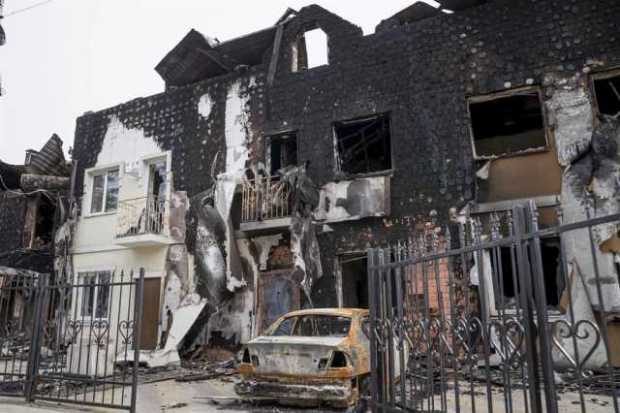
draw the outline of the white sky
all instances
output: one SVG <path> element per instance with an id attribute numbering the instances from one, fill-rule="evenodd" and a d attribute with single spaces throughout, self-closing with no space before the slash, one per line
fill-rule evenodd
<path id="1" fill-rule="evenodd" d="M 163 92 L 163 82 L 153 68 L 182 38 L 191 28 L 223 41 L 273 25 L 289 6 L 296 9 L 315 3 L 362 27 L 366 34 L 373 33 L 378 22 L 415 2 L 415 0 L 202 0 L 54 0 L 49 3 L 1 20 L 7 36 L 7 43 L 0 47 L 0 72 L 4 94 L 0 99 L 0 160 L 11 163 L 23 163 L 24 151 L 30 148 L 38 150 L 54 132 L 65 141 L 65 150 L 72 145 L 76 118 L 84 112 L 100 110 L 142 96 Z M 5 0 L 4 14 L 36 4 L 41 0 Z"/>

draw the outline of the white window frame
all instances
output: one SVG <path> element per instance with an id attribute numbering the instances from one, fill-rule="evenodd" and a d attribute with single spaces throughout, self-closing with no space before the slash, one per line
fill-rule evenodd
<path id="1" fill-rule="evenodd" d="M 108 274 L 110 284 L 113 283 L 114 272 L 109 269 L 98 269 L 96 270 L 85 270 L 77 272 L 77 277 L 78 285 L 80 285 L 77 303 L 77 313 L 79 316 L 80 320 L 108 320 L 107 315 L 113 304 L 113 299 L 112 294 L 113 290 L 111 286 L 108 286 L 108 301 L 105 313 L 106 317 L 96 317 L 98 294 L 101 282 L 100 277 L 104 274 Z M 84 314 L 83 311 L 84 301 L 86 297 L 86 292 L 91 288 L 93 288 L 93 305 L 91 314 Z M 96 277 L 94 287 L 87 287 L 86 277 L 91 278 Z"/>
<path id="2" fill-rule="evenodd" d="M 170 198 L 171 194 L 172 181 L 171 160 L 171 151 L 167 151 L 165 152 L 146 156 L 141 159 L 144 170 L 143 177 L 144 175 L 144 191 L 145 197 L 149 197 L 149 190 L 151 177 L 150 174 L 150 166 L 157 163 L 162 161 L 165 162 L 166 169 L 167 191 L 166 189 L 165 199 L 167 202 Z"/>
<path id="3" fill-rule="evenodd" d="M 119 189 L 120 194 L 121 180 L 124 171 L 121 164 L 108 165 L 108 166 L 92 168 L 85 170 L 88 177 L 88 196 L 87 202 L 84 206 L 87 212 L 86 216 L 97 216 L 113 214 L 117 213 L 119 207 L 120 199 L 117 200 L 117 204 L 115 210 L 105 210 L 105 203 L 107 195 L 108 185 L 108 174 L 113 171 L 118 171 Z M 102 209 L 101 211 L 92 211 L 92 204 L 94 192 L 94 177 L 105 175 L 104 183 Z"/>

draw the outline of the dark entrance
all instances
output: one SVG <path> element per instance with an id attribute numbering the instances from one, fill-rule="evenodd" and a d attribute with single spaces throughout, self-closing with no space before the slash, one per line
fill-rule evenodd
<path id="1" fill-rule="evenodd" d="M 342 304 L 344 308 L 368 308 L 368 281 L 367 256 L 365 255 L 347 255 L 340 258 L 340 264 L 342 279 Z"/>

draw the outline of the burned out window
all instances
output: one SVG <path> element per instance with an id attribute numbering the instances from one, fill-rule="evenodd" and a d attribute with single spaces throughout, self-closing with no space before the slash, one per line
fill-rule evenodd
<path id="1" fill-rule="evenodd" d="M 42 196 L 38 201 L 36 216 L 33 247 L 39 247 L 50 244 L 53 237 L 54 223 L 56 208 L 53 202 L 45 196 Z"/>
<path id="2" fill-rule="evenodd" d="M 545 148 L 547 144 L 543 109 L 538 91 L 522 91 L 507 95 L 503 95 L 495 97 L 482 97 L 474 98 L 469 101 L 469 109 L 471 120 L 471 126 L 476 158 L 490 158 Z"/>
<path id="3" fill-rule="evenodd" d="M 351 321 L 349 317 L 326 315 L 307 315 L 295 317 L 297 319 L 292 335 L 296 336 L 313 337 L 317 337 L 334 336 L 343 337 L 348 335 L 350 329 Z"/>
<path id="4" fill-rule="evenodd" d="M 389 115 L 382 114 L 351 120 L 336 122 L 334 128 L 338 169 L 342 172 L 354 174 L 377 172 L 392 169 Z"/>
<path id="5" fill-rule="evenodd" d="M 272 176 L 276 176 L 279 170 L 289 166 L 296 166 L 298 162 L 297 155 L 297 138 L 296 133 L 292 132 L 269 137 L 268 154 L 268 159 L 270 163 L 270 172 Z"/>
<path id="6" fill-rule="evenodd" d="M 277 336 L 287 336 L 291 335 L 291 334 L 295 320 L 294 318 L 286 318 L 276 327 L 272 335 Z"/>
<path id="7" fill-rule="evenodd" d="M 328 51 L 328 38 L 326 33 L 320 28 L 315 28 L 306 31 L 296 38 L 292 46 L 292 71 L 297 72 L 329 64 Z"/>
<path id="8" fill-rule="evenodd" d="M 599 113 L 612 116 L 620 113 L 620 73 L 616 72 L 615 76 L 604 75 L 594 79 L 594 89 Z"/>

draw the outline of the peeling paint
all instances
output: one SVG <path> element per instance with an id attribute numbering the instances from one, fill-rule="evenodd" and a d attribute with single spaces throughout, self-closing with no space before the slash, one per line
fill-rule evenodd
<path id="1" fill-rule="evenodd" d="M 585 85 L 576 85 L 574 79 L 556 82 L 560 85 L 551 98 L 550 108 L 555 111 L 556 121 L 563 126 L 555 130 L 558 154 L 561 163 L 566 166 L 562 181 L 562 197 L 563 223 L 573 223 L 620 212 L 620 131 L 620 121 L 610 118 L 604 118 L 593 128 L 592 108 L 587 98 Z M 574 324 L 582 320 L 596 325 L 598 321 L 594 310 L 609 312 L 620 311 L 620 288 L 614 254 L 602 252 L 605 241 L 617 236 L 619 228 L 618 223 L 609 223 L 592 227 L 594 242 L 602 246 L 591 251 L 589 230 L 583 229 L 567 232 L 562 235 L 573 286 L 570 300 L 574 308 L 575 320 L 571 320 L 570 313 L 564 316 Z M 595 349 L 594 334 L 589 338 L 579 341 L 577 350 L 582 354 L 593 352 L 587 363 L 588 368 L 599 368 L 607 361 L 605 345 L 601 342 Z M 553 354 L 557 364 L 567 364 L 564 356 Z M 596 283 L 601 280 L 611 280 L 599 291 Z M 563 342 L 562 335 L 559 330 L 555 335 Z M 569 353 L 575 353 L 575 349 L 568 345 Z"/>
<path id="2" fill-rule="evenodd" d="M 242 80 L 238 80 L 228 87 L 226 101 L 225 124 L 226 152 L 226 171 L 231 172 L 243 170 L 249 155 L 248 143 L 252 141 L 250 120 L 249 119 L 248 103 L 250 97 L 248 93 L 242 89 Z M 249 79 L 250 85 L 255 81 L 254 77 Z"/>
<path id="3" fill-rule="evenodd" d="M 142 171 L 141 165 L 145 156 L 161 153 L 162 149 L 157 144 L 153 138 L 146 136 L 144 130 L 136 128 L 129 128 L 124 125 L 116 115 L 111 115 L 103 142 L 101 150 L 98 155 L 96 165 L 99 166 L 107 165 L 121 162 L 125 164 L 126 172 L 136 170 Z"/>
<path id="4" fill-rule="evenodd" d="M 206 119 L 210 117 L 213 106 L 213 102 L 211 99 L 210 95 L 207 93 L 202 96 L 199 100 L 198 105 L 198 112 L 202 117 Z"/>
<path id="5" fill-rule="evenodd" d="M 553 95 L 546 103 L 552 118 L 551 123 L 555 130 L 557 152 L 559 163 L 563 166 L 567 166 L 589 150 L 592 134 L 592 127 L 593 123 L 592 108 L 586 89 L 580 84 L 578 78 L 574 78 L 569 81 L 563 82 L 559 81 L 562 85 L 553 91 Z"/>
<path id="6" fill-rule="evenodd" d="M 314 215 L 317 220 L 332 222 L 355 220 L 365 217 L 383 217 L 389 215 L 390 211 L 389 201 L 390 191 L 390 178 L 385 176 L 362 178 L 347 181 L 331 182 L 326 184 L 321 188 L 319 205 Z"/>

